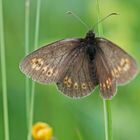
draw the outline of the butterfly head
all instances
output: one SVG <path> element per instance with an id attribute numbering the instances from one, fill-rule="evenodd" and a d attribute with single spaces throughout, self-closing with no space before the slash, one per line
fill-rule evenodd
<path id="1" fill-rule="evenodd" d="M 89 44 L 94 44 L 95 40 L 94 42 L 95 38 L 95 33 L 91 30 L 89 30 L 86 35 L 85 40 L 86 43 Z"/>
<path id="2" fill-rule="evenodd" d="M 95 37 L 95 33 L 91 30 L 89 30 L 86 35 L 86 38 L 94 39 Z"/>

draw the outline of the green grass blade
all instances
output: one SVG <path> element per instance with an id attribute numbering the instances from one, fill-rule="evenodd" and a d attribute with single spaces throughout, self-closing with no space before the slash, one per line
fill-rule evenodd
<path id="1" fill-rule="evenodd" d="M 26 0 L 25 3 L 25 57 L 29 52 L 29 26 L 30 12 L 30 0 Z M 29 113 L 30 99 L 30 90 L 29 79 L 30 78 L 26 77 L 25 82 L 25 92 L 26 96 L 25 94 L 26 98 L 25 96 L 26 100 L 26 113 L 27 125 L 28 123 L 29 117 Z"/>
<path id="2" fill-rule="evenodd" d="M 40 18 L 40 14 L 41 4 L 41 0 L 37 0 L 37 6 L 36 15 L 36 19 L 35 24 L 36 22 L 35 27 L 35 33 L 34 42 L 35 40 L 34 45 L 34 49 L 37 49 L 38 45 L 39 35 L 39 30 Z"/>
<path id="3" fill-rule="evenodd" d="M 103 104 L 104 112 L 104 116 L 105 130 L 105 140 L 112 140 L 113 139 L 112 130 L 112 123 L 111 108 L 111 101 L 109 100 L 104 100 L 103 98 Z M 99 36 L 103 36 L 103 28 L 101 23 L 99 24 L 98 25 L 98 30 Z M 99 0 L 97 0 L 97 5 L 98 17 L 98 21 L 100 18 L 100 7 Z"/>
<path id="4" fill-rule="evenodd" d="M 111 101 L 109 100 L 103 100 L 104 112 L 105 127 L 105 140 L 112 140 L 113 139 L 112 130 L 112 123 L 111 108 Z"/>
<path id="5" fill-rule="evenodd" d="M 103 34 L 103 30 L 102 23 L 99 23 L 98 26 L 98 32 L 99 36 L 102 36 Z M 97 0 L 97 12 L 98 22 L 100 19 L 100 13 L 99 0 Z"/>
<path id="6" fill-rule="evenodd" d="M 42 0 L 37 0 L 37 7 L 36 14 L 35 29 L 35 37 L 34 41 L 35 40 L 34 44 L 34 48 L 35 50 L 38 46 L 39 33 L 39 29 L 40 17 L 41 1 Z M 34 107 L 34 103 L 35 89 L 35 84 L 36 83 L 32 82 L 31 93 L 31 100 L 30 109 L 29 124 L 29 129 L 28 140 L 31 140 L 31 131 L 33 120 Z"/>
<path id="7" fill-rule="evenodd" d="M 1 55 L 0 53 L 1 61 L 1 66 L 2 82 L 2 87 L 3 103 L 3 107 L 4 123 L 4 134 L 5 140 L 9 140 L 9 124 L 8 120 L 9 122 L 8 115 L 8 108 L 7 93 L 7 87 L 6 72 L 6 67 L 5 52 L 5 46 L 4 33 L 3 12 L 3 4 L 2 0 L 0 0 L 0 51 Z"/>
<path id="8" fill-rule="evenodd" d="M 79 129 L 80 128 L 76 128 L 76 133 L 78 137 L 79 140 L 83 140 L 83 138 Z"/>

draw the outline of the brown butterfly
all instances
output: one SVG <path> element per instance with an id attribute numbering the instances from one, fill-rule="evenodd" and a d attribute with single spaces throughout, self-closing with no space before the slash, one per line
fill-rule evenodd
<path id="1" fill-rule="evenodd" d="M 45 84 L 56 83 L 59 90 L 66 95 L 74 98 L 78 98 L 86 96 L 90 94 L 94 90 L 97 85 L 99 85 L 100 93 L 104 99 L 111 99 L 115 95 L 116 91 L 117 85 L 124 84 L 133 79 L 137 72 L 137 65 L 135 60 L 128 54 L 126 52 L 110 41 L 104 38 L 99 37 L 95 37 L 95 33 L 93 31 L 89 31 L 84 38 L 78 38 L 66 39 L 58 41 L 40 48 L 31 53 L 22 60 L 20 64 L 20 68 L 23 73 L 30 77 L 35 81 Z"/>

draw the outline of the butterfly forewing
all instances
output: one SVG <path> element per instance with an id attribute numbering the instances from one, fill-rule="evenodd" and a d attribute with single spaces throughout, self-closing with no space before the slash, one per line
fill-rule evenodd
<path id="1" fill-rule="evenodd" d="M 20 68 L 23 73 L 32 78 L 32 79 L 41 83 L 52 83 L 57 82 L 59 78 L 67 69 L 66 65 L 68 65 L 69 58 L 70 60 L 71 58 L 69 57 L 72 57 L 74 53 L 76 48 L 79 46 L 80 42 L 78 39 L 67 39 L 59 41 L 56 42 L 43 47 L 33 52 L 24 58 L 20 64 Z"/>
<path id="2" fill-rule="evenodd" d="M 60 79 L 57 84 L 59 90 L 63 92 L 66 95 L 75 98 L 83 97 L 89 95 L 91 92 L 95 87 L 97 82 L 93 80 L 92 73 L 91 65 L 90 64 L 88 60 L 88 56 L 87 56 L 85 51 L 85 47 L 81 47 L 83 48 L 78 49 L 76 53 L 75 52 L 75 56 L 71 59 L 69 67 L 67 70 Z"/>
<path id="3" fill-rule="evenodd" d="M 110 99 L 115 95 L 116 91 L 116 81 L 114 77 L 112 76 L 109 65 L 108 64 L 108 63 L 104 54 L 100 48 L 98 48 L 98 50 L 96 54 L 96 61 L 97 75 L 99 83 L 100 92 L 102 97 L 105 99 Z"/>
<path id="4" fill-rule="evenodd" d="M 97 44 L 102 50 L 108 63 L 109 67 L 111 71 L 112 76 L 115 78 L 118 84 L 124 84 L 128 82 L 129 80 L 133 79 L 134 75 L 135 76 L 137 72 L 137 65 L 135 60 L 128 54 L 123 50 L 116 45 L 110 41 L 106 39 L 102 38 L 96 38 Z"/>

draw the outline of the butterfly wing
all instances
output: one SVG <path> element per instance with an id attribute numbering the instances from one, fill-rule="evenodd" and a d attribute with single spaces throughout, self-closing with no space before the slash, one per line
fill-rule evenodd
<path id="1" fill-rule="evenodd" d="M 52 83 L 57 82 L 63 72 L 67 70 L 69 62 L 75 53 L 75 52 L 77 48 L 80 44 L 80 39 L 66 39 L 64 40 L 58 41 L 56 42 L 40 48 L 35 51 L 31 53 L 22 60 L 20 64 L 20 68 L 23 73 L 30 77 L 34 80 L 41 83 Z"/>
<path id="2" fill-rule="evenodd" d="M 109 65 L 108 64 L 108 63 L 103 51 L 99 48 L 98 49 L 96 53 L 96 64 L 97 74 L 99 85 L 101 96 L 105 99 L 110 99 L 115 95 L 116 91 L 116 81 L 114 77 L 112 76 Z"/>
<path id="3" fill-rule="evenodd" d="M 110 70 L 111 68 L 111 73 L 112 75 L 116 80 L 118 84 L 124 84 L 128 82 L 129 80 L 133 79 L 137 72 L 137 65 L 135 60 L 128 54 L 123 50 L 116 45 L 110 41 L 106 39 L 102 38 L 96 38 L 97 44 L 102 50 L 105 56 L 105 59 L 106 57 Z"/>
<path id="4" fill-rule="evenodd" d="M 65 94 L 65 95 L 70 97 L 77 98 L 83 97 L 89 95 L 92 90 L 94 89 L 97 84 L 97 81 L 93 80 L 93 75 L 91 70 L 91 64 L 89 62 L 88 55 L 86 55 L 85 48 L 84 46 L 77 50 L 77 51 L 75 55 L 71 60 L 69 67 L 65 73 L 64 73 L 60 79 L 57 84 L 59 90 Z"/>

